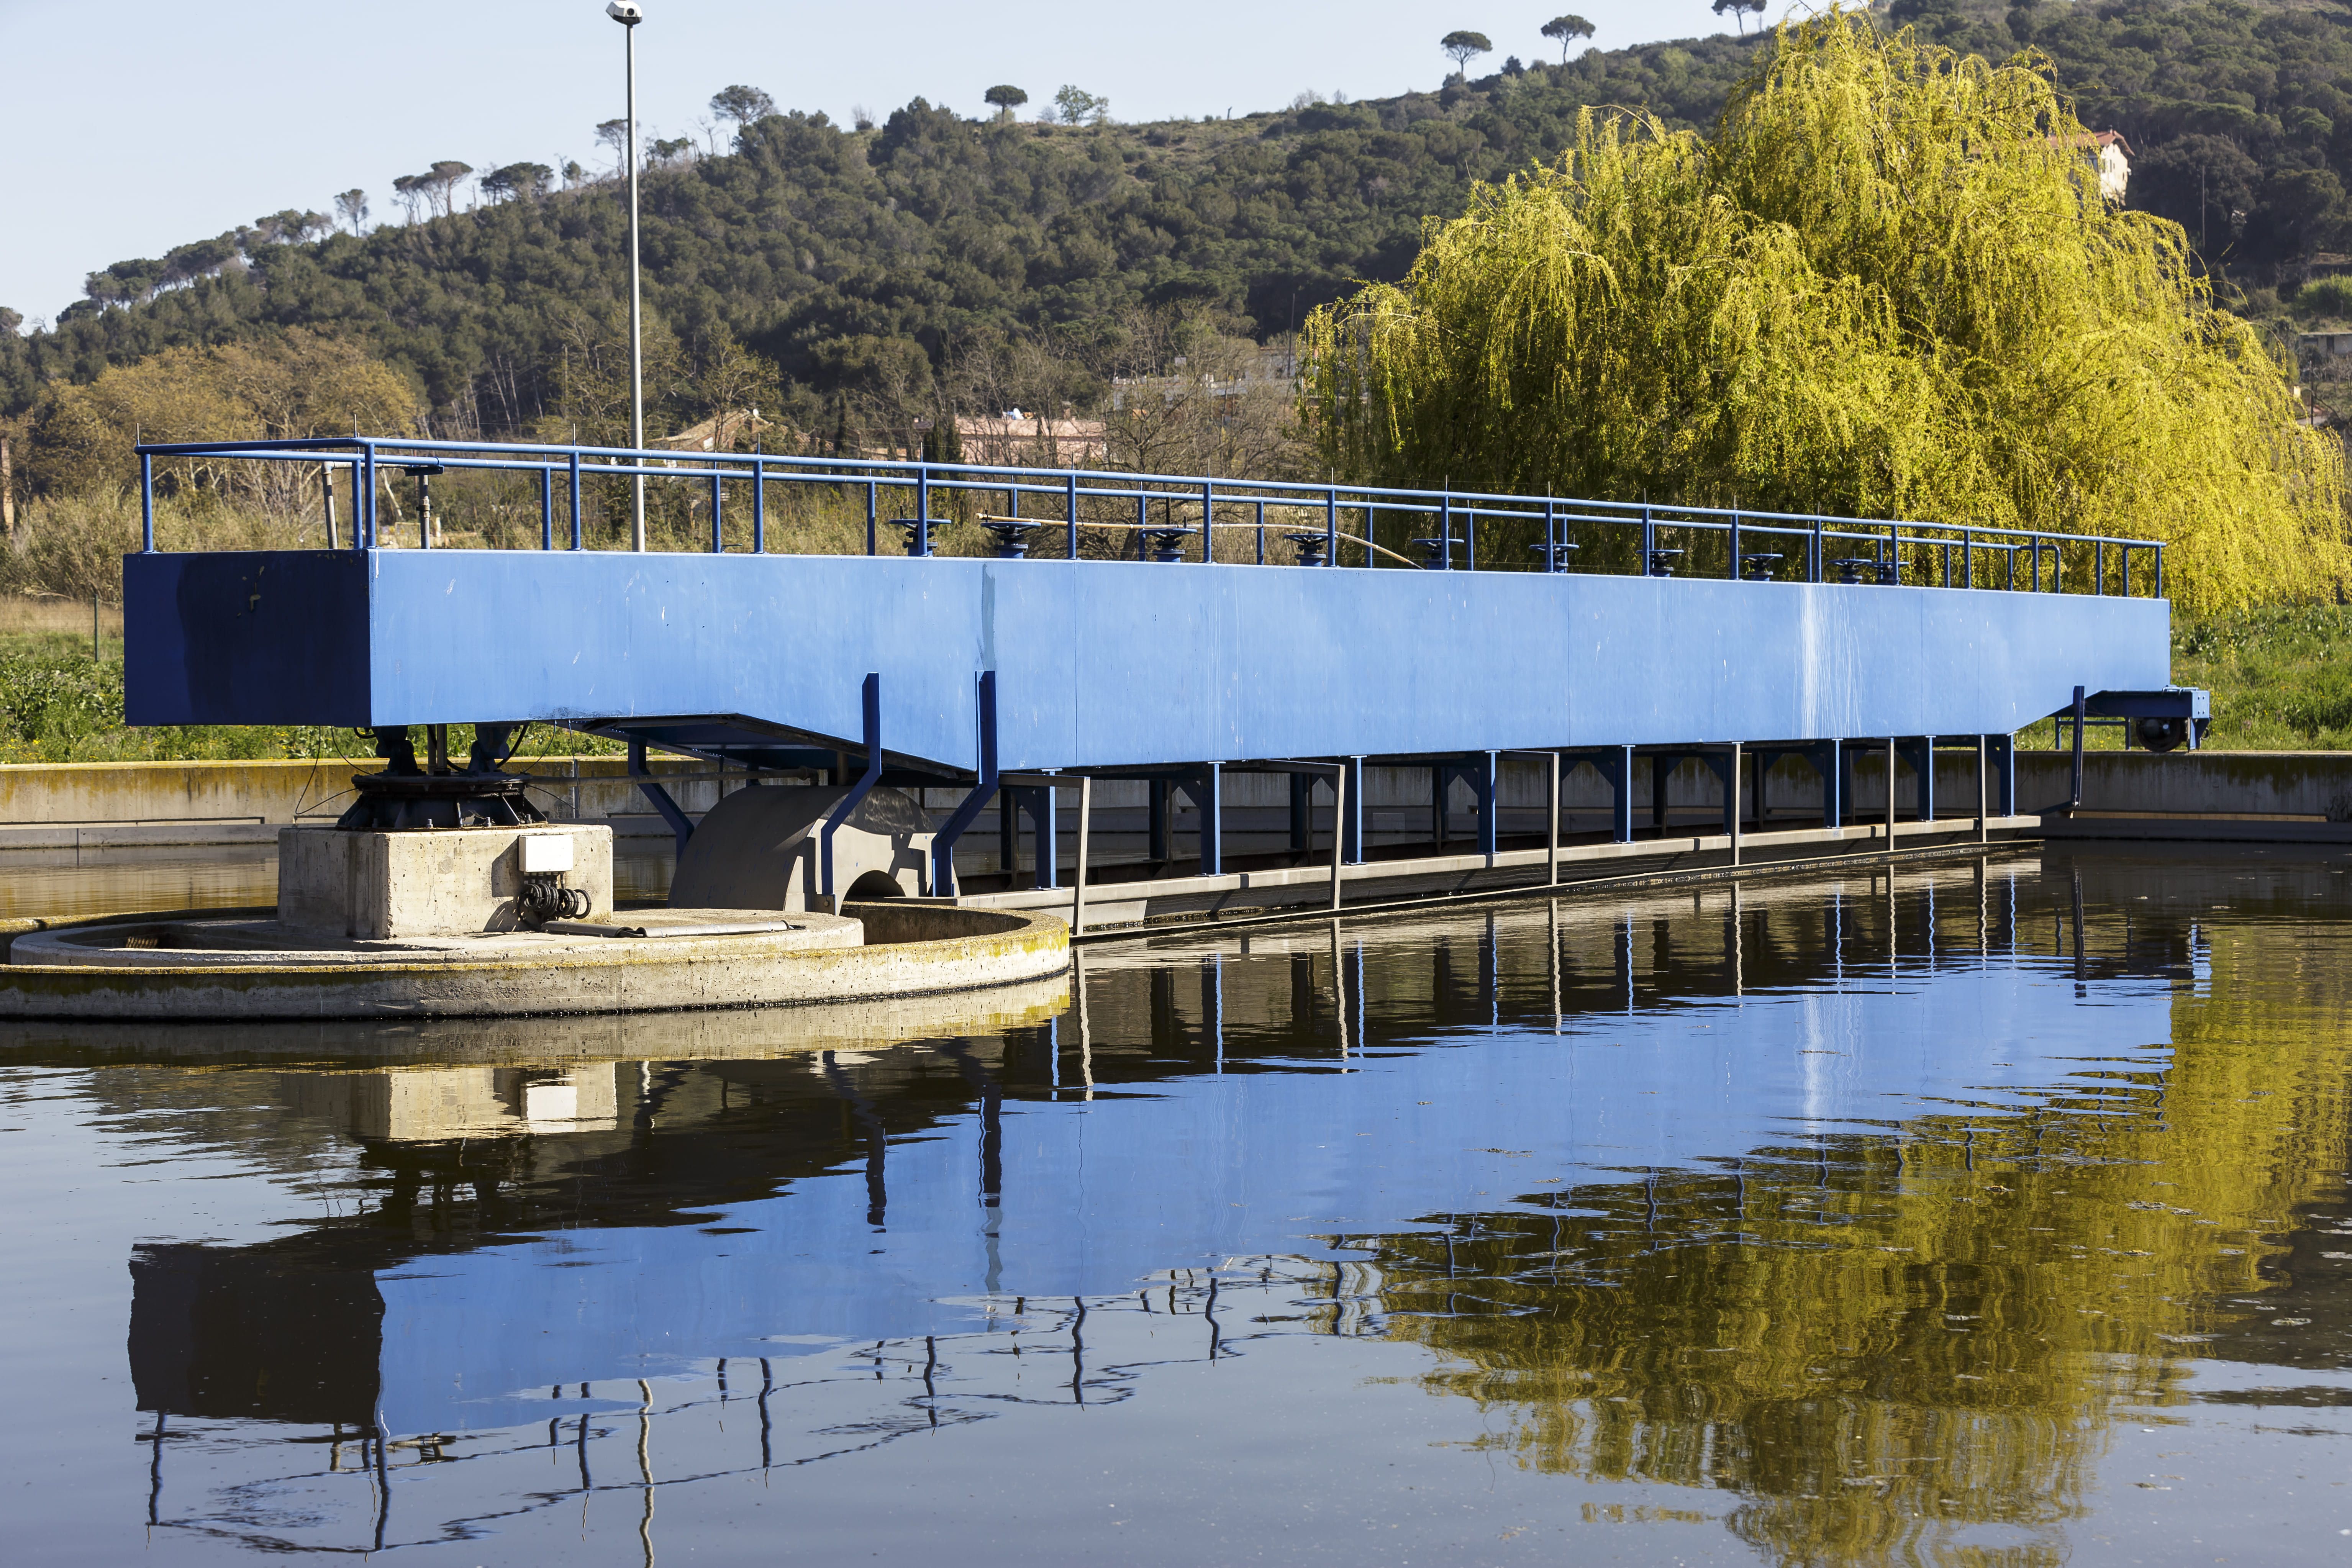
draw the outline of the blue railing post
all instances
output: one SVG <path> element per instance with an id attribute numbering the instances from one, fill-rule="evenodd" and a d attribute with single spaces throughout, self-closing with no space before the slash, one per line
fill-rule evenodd
<path id="1" fill-rule="evenodd" d="M 2164 545 L 2160 542 L 2154 545 L 2155 569 L 2154 596 L 2160 599 L 2164 597 Z"/>
<path id="2" fill-rule="evenodd" d="M 1265 501 L 1262 499 L 1255 502 L 1255 524 L 1256 564 L 1265 565 L 1266 546 L 1265 515 Z"/>
<path id="3" fill-rule="evenodd" d="M 1475 537 L 1479 513 L 1474 505 L 1465 513 L 1465 570 L 1476 571 L 1476 552 Z"/>
<path id="4" fill-rule="evenodd" d="M 930 518 L 929 497 L 929 477 L 928 464 L 918 467 L 917 480 L 917 515 L 912 553 L 919 557 L 928 557 L 930 553 L 929 529 Z"/>
<path id="5" fill-rule="evenodd" d="M 1442 493 L 1440 499 L 1440 525 L 1439 535 L 1441 570 L 1451 570 L 1452 520 L 1450 493 Z"/>
<path id="6" fill-rule="evenodd" d="M 1645 502 L 1642 509 L 1642 559 L 1640 574 L 1646 576 L 1654 574 L 1655 552 L 1655 526 L 1652 508 Z"/>
<path id="7" fill-rule="evenodd" d="M 544 552 L 553 550 L 553 468 L 543 465 L 539 470 L 541 508 L 541 548 Z"/>
<path id="8" fill-rule="evenodd" d="M 1740 579 L 1742 542 L 1740 514 L 1735 506 L 1729 515 L 1729 557 L 1727 566 L 1727 578 L 1734 580 Z"/>
<path id="9" fill-rule="evenodd" d="M 710 480 L 711 526 L 711 549 L 714 553 L 724 552 L 722 523 L 723 481 L 720 472 L 714 468 Z"/>
<path id="10" fill-rule="evenodd" d="M 869 481 L 866 487 L 866 552 L 869 557 L 877 554 L 877 532 L 878 504 L 878 481 Z"/>
<path id="11" fill-rule="evenodd" d="M 1066 495 L 1068 534 L 1067 559 L 1074 561 L 1079 559 L 1077 476 L 1073 470 L 1066 475 Z"/>
<path id="12" fill-rule="evenodd" d="M 1202 493 L 1203 504 L 1203 564 L 1213 564 L 1213 483 L 1204 479 L 1202 484 Z"/>
<path id="13" fill-rule="evenodd" d="M 752 534 L 752 552 L 759 555 L 765 552 L 765 478 L 763 459 L 755 455 L 752 467 L 753 491 Z"/>
<path id="14" fill-rule="evenodd" d="M 576 447 L 569 453 L 569 501 L 571 550 L 579 551 L 584 548 L 584 521 L 583 512 L 583 493 L 580 454 Z"/>
<path id="15" fill-rule="evenodd" d="M 1325 564 L 1332 566 L 1339 564 L 1338 549 L 1337 497 L 1336 486 L 1327 490 L 1327 544 L 1325 555 Z M 1367 552 L 1367 564 L 1370 558 Z"/>
<path id="16" fill-rule="evenodd" d="M 1973 588 L 1973 530 L 1963 530 L 1962 588 Z"/>
<path id="17" fill-rule="evenodd" d="M 153 552 L 156 549 L 152 479 L 152 458 L 151 455 L 141 454 L 142 521 L 142 552 Z"/>
<path id="18" fill-rule="evenodd" d="M 379 523 L 379 501 L 375 448 L 373 442 L 362 444 L 366 485 L 366 502 L 363 510 L 366 521 L 364 544 L 360 548 L 373 548 L 377 542 Z"/>
<path id="19" fill-rule="evenodd" d="M 1823 582 L 1824 549 L 1822 518 L 1817 514 L 1811 518 L 1811 531 L 1809 544 L 1810 564 L 1809 580 L 1816 584 Z"/>

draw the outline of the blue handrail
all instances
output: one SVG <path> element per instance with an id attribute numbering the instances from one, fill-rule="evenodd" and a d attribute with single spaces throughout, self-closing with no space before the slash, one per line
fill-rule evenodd
<path id="1" fill-rule="evenodd" d="M 1476 534 L 1481 522 L 1517 522 L 1542 530 L 1541 559 L 1532 565 L 1486 553 L 1486 570 L 1569 572 L 1606 568 L 1568 565 L 1567 529 L 1575 523 L 1625 529 L 1636 541 L 1634 572 L 1668 576 L 1682 552 L 1658 545 L 1662 530 L 1727 535 L 1727 576 L 1741 577 L 1743 560 L 1780 560 L 1752 548 L 1759 541 L 1783 540 L 1798 559 L 1800 581 L 1827 582 L 1832 563 L 1858 582 L 1864 555 L 1831 562 L 1827 549 L 1843 543 L 1866 554 L 1876 582 L 1899 581 L 1905 544 L 1928 547 L 1941 562 L 1941 587 L 2018 589 L 2017 554 L 2028 555 L 2029 591 L 2066 591 L 2058 565 L 2062 545 L 2089 545 L 2089 594 L 2112 592 L 2105 547 L 2118 549 L 2120 593 L 2132 594 L 2132 552 L 2150 552 L 2149 592 L 2163 596 L 2163 542 L 2158 540 L 1904 521 L 1446 489 L 1438 491 L 1357 484 L 1164 475 L 1116 470 L 543 444 L 336 437 L 282 440 L 142 444 L 134 449 L 141 461 L 143 552 L 155 551 L 153 489 L 157 459 L 187 458 L 307 463 L 350 469 L 354 499 L 352 550 L 380 546 L 379 476 L 387 465 L 532 473 L 540 485 L 541 550 L 560 548 L 554 516 L 559 482 L 568 497 L 568 549 L 584 548 L 581 487 L 587 479 L 641 477 L 707 482 L 712 508 L 709 550 L 726 552 L 720 509 L 729 481 L 751 486 L 752 550 L 766 552 L 769 486 L 857 484 L 866 489 L 866 553 L 875 555 L 883 491 L 903 491 L 915 504 L 910 551 L 928 552 L 934 492 L 992 493 L 1018 512 L 1023 496 L 1050 496 L 1062 515 L 1021 520 L 1070 530 L 1066 554 L 1075 560 L 1081 528 L 1184 535 L 1161 559 L 1175 559 L 1202 532 L 1203 563 L 1216 563 L 1199 521 L 1179 522 L 1196 505 L 1213 529 L 1264 530 L 1266 506 L 1295 509 L 1326 535 L 1319 565 L 1369 567 L 1398 555 L 1371 541 L 1374 516 L 1429 517 L 1440 525 L 1428 564 L 1443 569 L 1481 570 Z M 1087 512 L 1090 503 L 1116 504 L 1137 522 L 1111 522 Z M 1158 500 L 1169 511 L 1165 528 L 1148 524 L 1148 505 Z M 1362 534 L 1342 531 L 1343 510 L 1364 517 Z M 1979 558 L 1991 557 L 2000 581 L 1979 580 Z M 1344 562 L 1340 545 L 1358 544 L 1359 563 Z M 2042 568 L 2044 553 L 2053 558 L 2046 589 Z"/>

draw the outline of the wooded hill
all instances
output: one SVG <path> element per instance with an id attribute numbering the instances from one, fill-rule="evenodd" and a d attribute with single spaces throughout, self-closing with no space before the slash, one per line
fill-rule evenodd
<path id="1" fill-rule="evenodd" d="M 1153 306 L 1196 311 L 1266 339 L 1363 280 L 1401 279 L 1419 250 L 1424 218 L 1459 215 L 1474 181 L 1498 179 L 1563 150 L 1583 106 L 1633 106 L 1704 131 L 1769 37 L 1719 37 L 1524 65 L 1441 90 L 1368 102 L 1302 103 L 1225 121 L 1047 126 L 914 101 L 866 131 L 794 111 L 750 121 L 729 153 L 692 158 L 673 145 L 644 179 L 647 298 L 688 361 L 699 363 L 741 341 L 780 365 L 796 419 L 822 429 L 839 393 L 921 386 L 953 347 L 1026 335 L 1093 334 Z M 513 181 L 443 216 L 322 237 L 302 212 L 93 275 L 92 293 L 44 332 L 0 334 L 0 416 L 28 414 L 52 382 L 79 382 L 167 348 L 227 343 L 299 327 L 351 339 L 417 380 L 438 433 L 493 436 L 528 431 L 558 412 L 566 363 L 610 336 L 613 302 L 624 296 L 625 223 L 618 183 L 609 178 L 555 192 Z M 2045 52 L 2087 126 L 2123 131 L 2136 153 L 2130 201 L 2179 221 L 2213 266 L 2246 285 L 2294 284 L 2312 254 L 2341 245 L 2352 163 L 2352 12 L 2338 6 L 2225 0 L 1990 4 L 1982 0 L 1892 0 L 1883 19 L 1996 59 L 2027 45 Z"/>

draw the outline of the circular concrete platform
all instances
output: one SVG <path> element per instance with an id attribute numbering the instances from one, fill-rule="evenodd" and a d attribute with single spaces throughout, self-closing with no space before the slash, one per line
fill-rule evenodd
<path id="1" fill-rule="evenodd" d="M 1050 916 L 894 902 L 850 906 L 846 917 L 761 911 L 664 910 L 618 913 L 604 924 L 637 934 L 519 933 L 330 944 L 262 919 L 207 917 L 203 911 L 17 923 L 0 978 L 0 1018 L 223 1021 L 561 1015 L 801 1005 L 907 996 L 1014 984 L 1060 973 L 1068 966 L 1067 926 Z"/>

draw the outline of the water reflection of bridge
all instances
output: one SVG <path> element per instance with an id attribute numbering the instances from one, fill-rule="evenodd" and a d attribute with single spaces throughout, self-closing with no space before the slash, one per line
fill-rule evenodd
<path id="1" fill-rule="evenodd" d="M 364 1209 L 256 1247 L 143 1249 L 131 1342 L 142 1402 L 163 1420 L 257 1417 L 391 1435 L 369 1465 L 558 1447 L 588 1488 L 634 1487 L 640 1423 L 672 1426 L 715 1466 L 720 1439 L 699 1425 L 760 1394 L 757 1426 L 728 1425 L 728 1465 L 796 1463 L 996 1413 L 1007 1399 L 1115 1401 L 1169 1358 L 1270 1354 L 1262 1336 L 1334 1333 L 1425 1344 L 1428 1386 L 1488 1405 L 1490 1442 L 1544 1469 L 1712 1489 L 1744 1499 L 1735 1528 L 1780 1556 L 1903 1557 L 1958 1531 L 1999 1525 L 2031 1559 L 2054 1556 L 2113 1400 L 2179 1398 L 2171 1357 L 2274 1352 L 2284 1332 L 2232 1300 L 2318 1295 L 2316 1247 L 2264 1244 L 2343 1152 L 2305 1099 L 2329 1089 L 2305 1011 L 2252 1016 L 2232 998 L 2257 951 L 2231 931 L 2263 923 L 2270 952 L 2323 872 L 2274 865 L 2227 888 L 2224 933 L 2158 898 L 2192 870 L 2054 859 L 1823 885 L 1726 889 L 1088 955 L 1083 1014 L 886 1052 L 619 1062 L 466 1063 L 457 1036 L 407 1037 L 395 1060 L 446 1051 L 454 1067 L 328 1071 L 236 1068 L 257 1119 L 187 1112 L 182 1131 L 287 1159 L 331 1125 L 360 1142 Z M 478 1086 L 488 1070 L 507 1134 L 373 1120 L 396 1078 Z M 530 1088 L 562 1081 L 593 1110 L 609 1085 L 610 1125 L 532 1129 Z M 184 1074 L 130 1064 L 99 1079 L 125 1102 L 164 1109 Z M 1270 1247 L 1253 1210 L 1312 1216 Z M 1247 1306 L 1212 1324 L 1211 1292 Z M 1174 1344 L 1146 1315 L 1190 1321 Z"/>

